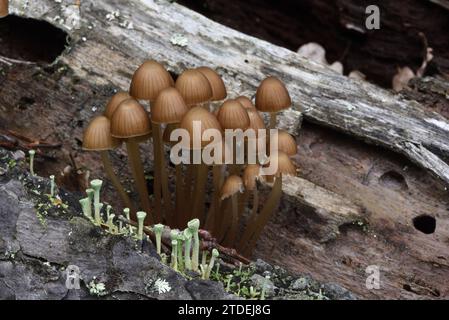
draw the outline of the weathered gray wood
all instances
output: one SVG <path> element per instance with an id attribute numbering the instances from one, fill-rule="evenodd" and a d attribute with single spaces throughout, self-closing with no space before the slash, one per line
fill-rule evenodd
<path id="1" fill-rule="evenodd" d="M 30 2 L 27 8 L 23 10 L 23 1 L 13 2 L 11 11 L 54 22 L 56 15 L 64 19 L 55 20 L 75 39 L 70 53 L 62 57 L 80 77 L 88 76 L 100 83 L 112 83 L 124 89 L 128 87 L 131 74 L 138 64 L 145 59 L 153 58 L 163 62 L 174 72 L 179 73 L 185 68 L 206 65 L 217 67 L 222 74 L 232 96 L 242 93 L 252 95 L 260 81 L 268 75 L 276 75 L 286 82 L 295 106 L 280 117 L 281 126 L 296 131 L 302 112 L 305 119 L 340 130 L 371 143 L 380 145 L 405 155 L 449 184 L 449 166 L 438 158 L 437 154 L 449 156 L 449 122 L 436 113 L 425 111 L 420 104 L 404 100 L 399 96 L 368 83 L 351 80 L 328 69 L 301 59 L 293 52 L 243 34 L 213 22 L 206 18 L 175 3 L 148 0 L 124 2 L 120 1 L 81 1 L 80 30 L 73 29 L 71 21 L 77 20 L 72 10 L 67 10 L 67 4 L 60 5 L 48 0 Z M 120 16 L 109 22 L 106 18 L 106 14 L 119 10 Z M 185 40 L 185 47 L 172 39 L 176 34 Z"/>
<path id="2" fill-rule="evenodd" d="M 429 1 L 438 5 L 448 10 L 449 10 L 449 1 L 445 0 L 429 0 Z"/>

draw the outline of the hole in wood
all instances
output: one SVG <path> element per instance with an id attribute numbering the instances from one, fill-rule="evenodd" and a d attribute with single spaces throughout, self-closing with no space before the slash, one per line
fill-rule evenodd
<path id="1" fill-rule="evenodd" d="M 434 217 L 427 215 L 423 214 L 423 215 L 418 216 L 413 219 L 413 224 L 415 228 L 416 229 L 426 234 L 431 234 L 435 232 L 436 226 L 436 220 Z"/>
<path id="2" fill-rule="evenodd" d="M 398 190 L 407 190 L 408 186 L 403 175 L 397 172 L 397 171 L 392 170 L 384 173 L 379 179 L 380 184 L 388 188 Z"/>
<path id="3" fill-rule="evenodd" d="M 52 63 L 64 50 L 68 40 L 67 33 L 47 22 L 29 18 L 24 18 L 12 15 L 0 19 L 0 55 L 12 59 L 31 62 Z"/>

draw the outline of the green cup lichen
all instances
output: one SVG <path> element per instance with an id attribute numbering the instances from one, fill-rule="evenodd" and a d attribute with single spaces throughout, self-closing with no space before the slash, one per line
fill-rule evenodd
<path id="1" fill-rule="evenodd" d="M 188 227 L 190 230 L 193 236 L 193 242 L 192 263 L 192 270 L 198 272 L 199 270 L 199 245 L 200 247 L 198 231 L 199 229 L 200 223 L 199 219 L 194 219 L 188 222 Z"/>
<path id="2" fill-rule="evenodd" d="M 144 221 L 146 217 L 146 212 L 142 211 L 140 211 L 136 213 L 136 214 L 138 221 L 138 227 L 137 236 L 138 240 L 143 240 L 143 233 Z"/>
<path id="3" fill-rule="evenodd" d="M 29 165 L 30 173 L 33 177 L 35 175 L 34 170 L 34 158 L 36 151 L 34 150 L 29 150 L 28 155 L 29 153 Z"/>

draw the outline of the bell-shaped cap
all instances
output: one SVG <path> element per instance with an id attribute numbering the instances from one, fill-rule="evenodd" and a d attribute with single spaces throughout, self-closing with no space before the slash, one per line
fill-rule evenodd
<path id="1" fill-rule="evenodd" d="M 222 100 L 226 98 L 227 94 L 226 88 L 222 79 L 218 73 L 214 70 L 208 67 L 200 67 L 196 69 L 196 70 L 200 71 L 207 79 L 209 81 L 212 91 L 212 96 L 211 100 L 213 101 L 217 101 Z"/>
<path id="2" fill-rule="evenodd" d="M 295 140 L 292 135 L 291 135 L 287 132 L 283 130 L 279 130 L 278 133 L 278 150 L 283 152 L 289 156 L 293 156 L 296 155 L 297 151 L 297 145 Z"/>
<path id="3" fill-rule="evenodd" d="M 243 182 L 246 189 L 250 191 L 254 190 L 256 186 L 256 181 L 260 179 L 261 177 L 260 169 L 261 169 L 260 165 L 256 164 L 250 164 L 245 167 L 243 174 Z"/>
<path id="4" fill-rule="evenodd" d="M 256 136 L 257 138 L 258 134 L 258 130 L 265 130 L 266 128 L 265 124 L 263 119 L 259 113 L 256 109 L 247 109 L 247 113 L 250 121 L 249 128 L 252 128 L 250 129 L 255 130 Z"/>
<path id="5" fill-rule="evenodd" d="M 151 107 L 151 121 L 155 123 L 179 123 L 184 115 L 188 112 L 189 109 L 185 103 L 181 95 L 177 89 L 173 87 L 165 89 L 161 91 L 157 98 L 155 102 Z"/>
<path id="6" fill-rule="evenodd" d="M 146 136 L 150 133 L 150 119 L 147 113 L 143 107 L 136 100 L 132 99 L 128 99 L 119 104 L 116 110 L 112 116 L 111 123 L 111 132 L 112 136 L 119 138 L 130 138 Z"/>
<path id="7" fill-rule="evenodd" d="M 278 78 L 274 77 L 268 77 L 262 81 L 258 88 L 256 93 L 255 104 L 256 107 L 259 111 L 275 113 L 288 108 L 291 106 L 291 99 L 287 89 L 284 84 Z"/>
<path id="8" fill-rule="evenodd" d="M 189 134 L 190 138 L 190 148 L 194 149 L 196 147 L 193 143 L 193 140 L 196 139 L 201 142 L 201 148 L 203 148 L 209 144 L 213 139 L 211 137 L 211 141 L 203 140 L 203 132 L 208 129 L 215 129 L 222 132 L 222 129 L 219 122 L 215 116 L 203 107 L 198 106 L 190 109 L 185 115 L 181 121 L 179 127 L 186 130 Z M 194 136 L 194 124 L 196 123 L 201 125 L 199 136 Z M 218 141 L 212 141 L 214 142 L 218 143 Z"/>
<path id="9" fill-rule="evenodd" d="M 9 13 L 9 0 L 0 0 L 0 18 L 6 17 Z"/>
<path id="10" fill-rule="evenodd" d="M 271 156 L 270 157 L 270 162 L 274 159 L 272 158 L 276 156 L 275 162 L 277 159 L 277 167 L 278 165 L 277 171 L 277 175 L 283 174 L 282 175 L 296 176 L 296 168 L 295 166 L 287 154 L 281 151 L 278 151 L 275 155 Z"/>
<path id="11" fill-rule="evenodd" d="M 176 88 L 181 94 L 184 99 L 185 103 L 190 106 L 203 103 L 211 100 L 212 96 L 212 89 L 210 84 L 208 80 L 200 71 L 192 69 L 185 70 L 177 79 L 175 86 Z"/>
<path id="12" fill-rule="evenodd" d="M 244 96 L 240 96 L 235 99 L 236 100 L 244 107 L 244 108 L 248 110 L 252 110 L 256 108 L 255 107 L 249 98 L 248 98 Z"/>
<path id="13" fill-rule="evenodd" d="M 166 88 L 174 85 L 173 79 L 166 69 L 159 63 L 153 60 L 148 60 L 143 63 L 135 72 L 132 79 L 130 87 L 130 95 L 136 99 L 154 101 L 162 90 Z"/>
<path id="14" fill-rule="evenodd" d="M 246 130 L 250 125 L 250 120 L 247 112 L 243 106 L 239 102 L 235 100 L 226 100 L 219 109 L 217 114 L 217 118 L 222 128 L 227 129 L 239 129 Z"/>
<path id="15" fill-rule="evenodd" d="M 87 127 L 84 132 L 83 139 L 83 146 L 82 146 L 84 150 L 98 151 L 109 150 L 114 149 L 120 145 L 120 140 L 111 136 L 110 125 L 110 121 L 107 117 L 103 116 L 97 116 L 91 121 Z"/>
<path id="16" fill-rule="evenodd" d="M 220 195 L 221 200 L 223 200 L 234 195 L 235 194 L 240 192 L 240 193 L 244 191 L 243 182 L 242 178 L 240 176 L 234 175 L 230 175 L 225 181 L 223 185 L 221 190 Z"/>
<path id="17" fill-rule="evenodd" d="M 130 99 L 131 97 L 128 92 L 122 91 L 120 91 L 115 94 L 112 97 L 109 101 L 105 109 L 104 114 L 107 118 L 111 119 L 112 115 L 120 103 L 127 99 Z"/>

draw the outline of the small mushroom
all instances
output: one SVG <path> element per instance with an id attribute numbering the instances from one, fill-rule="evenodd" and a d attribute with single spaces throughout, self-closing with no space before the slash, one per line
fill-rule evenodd
<path id="1" fill-rule="evenodd" d="M 215 102 L 223 100 L 227 97 L 227 93 L 226 88 L 222 79 L 218 73 L 214 70 L 208 67 L 200 67 L 196 69 L 200 72 L 206 77 L 210 84 L 212 91 L 212 97 L 210 101 Z"/>
<path id="2" fill-rule="evenodd" d="M 173 86 L 174 82 L 172 77 L 162 65 L 156 61 L 152 60 L 148 60 L 143 63 L 135 72 L 133 75 L 130 87 L 130 95 L 136 99 L 140 100 L 155 101 L 159 93 L 165 88 Z"/>
<path id="3" fill-rule="evenodd" d="M 193 214 L 189 215 L 194 218 L 200 218 L 203 222 L 205 189 L 208 175 L 208 166 L 201 160 L 201 150 L 211 143 L 221 143 L 221 141 L 215 141 L 203 140 L 203 132 L 209 129 L 214 129 L 222 133 L 222 130 L 220 124 L 215 116 L 204 108 L 197 106 L 189 110 L 182 119 L 180 124 L 180 128 L 184 129 L 189 133 L 190 139 L 190 151 L 200 155 L 200 164 L 189 164 L 187 167 L 187 173 L 185 178 L 184 187 L 185 195 L 184 199 L 187 201 L 193 197 L 193 204 L 190 205 L 193 210 Z M 200 132 L 196 133 L 193 126 L 198 123 L 201 125 Z M 193 192 L 191 195 L 191 187 L 194 174 L 196 177 Z M 197 140 L 197 143 L 196 143 L 191 140 Z M 199 136 L 193 136 L 199 133 Z"/>
<path id="4" fill-rule="evenodd" d="M 292 156 L 296 155 L 297 151 L 297 144 L 295 138 L 287 132 L 283 130 L 279 130 L 278 133 L 278 150 L 283 152 L 289 156 L 289 157 Z"/>
<path id="5" fill-rule="evenodd" d="M 236 100 L 226 100 L 219 109 L 217 114 L 217 118 L 220 124 L 223 129 L 231 129 L 233 130 L 240 129 L 244 132 L 250 125 L 250 120 L 247 112 L 243 106 Z M 238 157 L 238 155 L 242 156 L 243 150 L 240 148 L 245 146 L 243 145 L 241 146 L 237 145 L 238 140 L 233 143 L 233 164 L 231 165 L 230 172 L 232 174 L 239 174 L 240 172 L 241 165 L 244 161 L 244 157 Z M 236 162 L 240 162 L 239 164 Z"/>
<path id="6" fill-rule="evenodd" d="M 150 120 L 148 115 L 144 108 L 134 99 L 128 99 L 120 103 L 113 115 L 111 121 L 111 135 L 116 138 L 123 139 L 126 145 L 133 177 L 136 184 L 142 206 L 145 212 L 151 212 L 147 186 L 144 174 L 144 171 L 139 149 L 138 138 L 147 135 L 150 131 Z M 148 215 L 148 223 L 151 223 L 151 215 Z M 161 217 L 156 215 L 155 220 L 160 221 Z"/>
<path id="7" fill-rule="evenodd" d="M 109 179 L 119 194 L 123 202 L 126 207 L 133 208 L 131 201 L 122 184 L 114 171 L 109 155 L 109 150 L 113 150 L 119 146 L 121 142 L 120 140 L 111 136 L 110 125 L 110 120 L 105 116 L 98 116 L 92 120 L 85 130 L 83 138 L 83 150 L 96 151 L 100 152 L 101 157 L 104 169 Z"/>
<path id="8" fill-rule="evenodd" d="M 257 220 L 257 216 L 259 204 L 259 198 L 257 185 L 257 181 L 261 179 L 260 165 L 256 164 L 250 164 L 244 169 L 243 176 L 243 181 L 245 188 L 245 192 L 253 192 L 252 212 L 247 221 L 247 229 L 243 233 L 240 239 L 238 246 L 239 249 L 244 247 L 249 239 L 251 235 L 248 231 L 248 226 L 255 225 Z"/>
<path id="9" fill-rule="evenodd" d="M 230 175 L 225 181 L 221 191 L 221 201 L 227 200 L 231 207 L 231 215 L 230 219 L 224 214 L 222 214 L 221 219 L 221 225 L 223 234 L 226 233 L 224 241 L 224 244 L 228 246 L 232 246 L 234 245 L 237 234 L 239 222 L 238 209 L 238 194 L 244 192 L 243 182 L 242 178 L 236 175 Z"/>
<path id="10" fill-rule="evenodd" d="M 6 17 L 9 13 L 9 0 L 0 0 L 0 18 Z"/>
<path id="11" fill-rule="evenodd" d="M 274 77 L 268 77 L 262 81 L 257 90 L 256 95 L 255 101 L 255 105 L 258 110 L 262 112 L 266 112 L 270 113 L 270 124 L 269 128 L 273 130 L 276 126 L 276 119 L 277 113 L 291 106 L 291 99 L 287 89 L 284 84 L 278 78 Z"/>
<path id="12" fill-rule="evenodd" d="M 130 87 L 130 95 L 137 99 L 149 101 L 151 110 L 152 105 L 157 98 L 161 91 L 174 85 L 173 79 L 166 69 L 159 63 L 153 60 L 148 60 L 143 63 L 135 72 L 132 79 Z M 153 188 L 155 200 L 154 214 L 157 220 L 161 222 L 162 212 L 161 214 L 162 197 L 161 193 L 162 189 L 162 185 L 161 181 L 164 170 L 160 167 L 160 158 L 157 154 L 160 147 L 160 130 L 155 130 L 153 133 L 153 141 L 155 162 L 154 163 L 154 175 Z"/>
<path id="13" fill-rule="evenodd" d="M 270 156 L 270 161 L 277 161 L 278 169 L 272 189 L 264 206 L 259 215 L 256 222 L 248 226 L 249 230 L 244 231 L 250 234 L 246 247 L 242 251 L 244 255 L 249 256 L 252 252 L 258 239 L 262 232 L 264 227 L 268 222 L 273 213 L 275 212 L 279 204 L 282 194 L 282 177 L 287 175 L 296 176 L 296 168 L 287 155 L 281 151 L 276 154 Z"/>
<path id="14" fill-rule="evenodd" d="M 249 110 L 256 110 L 254 105 L 253 104 L 250 99 L 244 96 L 240 96 L 235 99 L 236 100 L 248 111 Z"/>
<path id="15" fill-rule="evenodd" d="M 161 124 L 175 124 L 180 122 L 182 118 L 187 112 L 189 110 L 178 90 L 171 87 L 161 91 L 152 107 L 152 118 L 151 118 L 153 130 L 155 163 L 158 163 L 158 170 L 160 170 L 163 198 L 166 218 L 168 224 L 172 225 L 174 221 L 172 216 L 173 214 L 171 199 L 168 186 L 168 180 L 162 140 Z M 177 194 L 183 190 L 177 189 Z M 179 188 L 180 184 L 177 180 L 177 185 Z M 180 169 L 180 164 L 179 167 L 177 171 Z"/>
<path id="16" fill-rule="evenodd" d="M 119 105 L 119 104 L 125 100 L 132 98 L 128 92 L 122 91 L 120 91 L 115 94 L 112 97 L 107 104 L 103 115 L 109 119 L 111 119 L 113 114 Z"/>
<path id="17" fill-rule="evenodd" d="M 246 130 L 250 124 L 250 120 L 247 112 L 243 106 L 236 100 L 231 99 L 224 102 L 219 109 L 217 114 L 217 118 L 220 124 L 223 129 L 239 129 Z"/>
<path id="18" fill-rule="evenodd" d="M 213 96 L 212 88 L 209 81 L 200 71 L 192 69 L 188 69 L 183 72 L 177 79 L 175 85 L 176 89 L 180 92 L 185 102 L 189 107 L 198 106 L 206 106 L 209 110 L 208 105 Z"/>

